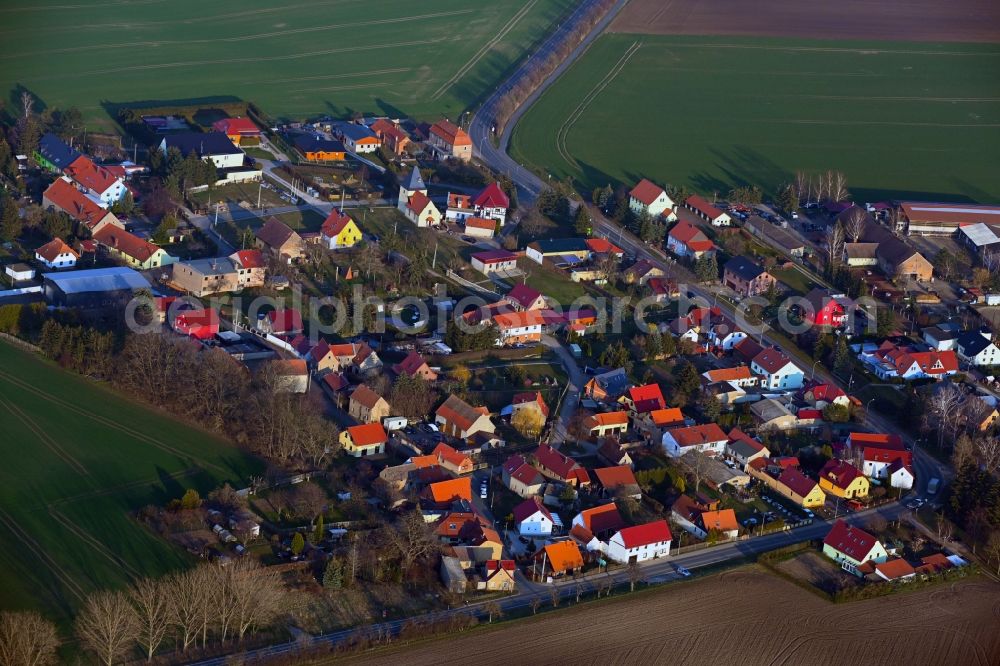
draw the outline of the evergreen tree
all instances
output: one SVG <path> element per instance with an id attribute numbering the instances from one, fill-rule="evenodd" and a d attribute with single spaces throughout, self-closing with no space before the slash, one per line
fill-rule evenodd
<path id="1" fill-rule="evenodd" d="M 344 573 L 343 564 L 339 559 L 333 558 L 328 563 L 324 572 L 323 581 L 323 587 L 332 590 L 338 590 L 343 588 Z"/>
<path id="2" fill-rule="evenodd" d="M 592 220 L 589 212 L 586 206 L 582 203 L 578 206 L 574 221 L 574 228 L 577 233 L 583 235 L 590 235 L 592 231 Z"/>
<path id="3" fill-rule="evenodd" d="M 12 241 L 16 239 L 20 236 L 22 229 L 22 221 L 20 217 L 17 205 L 12 197 L 6 196 L 4 198 L 2 214 L 0 212 L 0 240 L 7 241 Z"/>
<path id="4" fill-rule="evenodd" d="M 842 373 L 849 369 L 851 364 L 851 356 L 847 341 L 845 336 L 839 336 L 835 349 L 834 356 L 834 367 L 837 372 Z"/>
<path id="5" fill-rule="evenodd" d="M 322 513 L 317 518 L 315 523 L 313 537 L 313 543 L 317 543 L 321 542 L 324 538 L 325 534 L 324 521 L 324 517 Z"/>
<path id="6" fill-rule="evenodd" d="M 714 253 L 706 253 L 697 259 L 695 266 L 695 273 L 700 282 L 710 282 L 718 280 L 719 275 L 718 264 Z"/>
<path id="7" fill-rule="evenodd" d="M 290 545 L 291 551 L 293 555 L 297 556 L 301 554 L 305 546 L 305 540 L 300 532 L 296 532 L 293 537 Z"/>

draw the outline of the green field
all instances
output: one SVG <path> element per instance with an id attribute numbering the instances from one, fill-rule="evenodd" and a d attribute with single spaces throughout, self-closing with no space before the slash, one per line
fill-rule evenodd
<path id="1" fill-rule="evenodd" d="M 643 176 L 706 193 L 727 192 L 733 184 L 756 183 L 770 191 L 800 171 L 842 170 L 856 199 L 864 201 L 886 196 L 926 199 L 964 199 L 992 203 L 1000 202 L 1000 76 L 1000 45 L 826 42 L 747 38 L 681 37 L 617 34 L 605 35 L 526 113 L 513 134 L 512 155 L 558 177 L 573 176 L 584 190 L 611 182 L 633 183 Z"/>
<path id="2" fill-rule="evenodd" d="M 93 589 L 126 584 L 135 577 L 154 576 L 191 564 L 194 560 L 141 526 L 129 513 L 149 503 L 164 503 L 192 486 L 205 493 L 225 479 L 242 488 L 251 473 L 261 473 L 261 464 L 223 441 L 133 403 L 97 385 L 5 343 L 0 343 L 0 455 L 5 463 L 0 468 L 0 608 L 37 608 L 63 620 Z"/>
<path id="3" fill-rule="evenodd" d="M 48 107 L 79 106 L 89 121 L 108 121 L 106 107 L 143 101 L 190 103 L 239 99 L 255 102 L 274 117 L 300 118 L 325 114 L 339 116 L 358 111 L 431 118 L 444 114 L 453 118 L 495 88 L 503 76 L 571 5 L 570 0 L 497 0 L 487 3 L 470 3 L 465 0 L 433 0 L 417 3 L 400 0 L 319 0 L 281 5 L 265 0 L 219 3 L 179 0 L 116 1 L 67 5 L 57 0 L 13 0 L 0 8 L 0 89 L 17 109 L 20 86 L 32 92 Z"/>

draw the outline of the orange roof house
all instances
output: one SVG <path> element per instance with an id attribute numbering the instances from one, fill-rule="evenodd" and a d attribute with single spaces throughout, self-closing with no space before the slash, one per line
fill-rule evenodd
<path id="1" fill-rule="evenodd" d="M 571 540 L 567 540 L 545 545 L 544 550 L 536 555 L 536 559 L 542 561 L 544 569 L 543 574 L 559 575 L 570 574 L 583 566 L 583 557 L 576 543 Z"/>
<path id="2" fill-rule="evenodd" d="M 699 229 L 683 219 L 670 230 L 667 241 L 668 247 L 674 254 L 683 257 L 691 256 L 698 257 L 705 253 L 713 252 L 715 247 L 711 240 Z"/>
<path id="3" fill-rule="evenodd" d="M 425 492 L 428 499 L 437 504 L 447 504 L 460 500 L 472 502 L 471 477 L 463 477 L 441 481 L 428 485 Z"/>
<path id="4" fill-rule="evenodd" d="M 495 433 L 495 427 L 489 416 L 489 411 L 485 406 L 473 407 L 456 395 L 452 394 L 435 412 L 435 422 L 444 433 L 454 437 L 465 439 L 478 432 Z"/>
<path id="5" fill-rule="evenodd" d="M 252 140 L 243 143 L 256 143 L 259 139 L 261 135 L 261 130 L 248 118 L 236 117 L 238 118 L 227 118 L 216 121 L 213 125 L 213 129 L 218 132 L 224 133 L 236 145 L 240 145 L 243 139 Z"/>
<path id="6" fill-rule="evenodd" d="M 346 453 L 355 457 L 360 457 L 377 454 L 384 453 L 385 447 L 388 437 L 381 422 L 372 423 L 349 427 L 340 434 L 340 442 Z"/>
<path id="7" fill-rule="evenodd" d="M 124 225 L 110 212 L 103 208 L 75 187 L 67 177 L 62 177 L 53 182 L 43 193 L 42 204 L 45 209 L 54 208 L 66 213 L 74 220 L 88 228 L 92 233 L 109 224 L 123 229 Z"/>
<path id="8" fill-rule="evenodd" d="M 739 527 L 736 515 L 733 509 L 724 509 L 713 511 L 705 511 L 700 514 L 698 518 L 702 528 L 706 532 L 710 532 L 714 530 L 728 537 L 732 537 L 738 534 Z"/>
<path id="9" fill-rule="evenodd" d="M 608 534 L 615 532 L 623 528 L 626 524 L 618 511 L 616 504 L 612 501 L 606 504 L 584 510 L 574 517 L 572 523 L 583 527 L 595 535 Z"/>
<path id="10" fill-rule="evenodd" d="M 447 157 L 451 157 L 466 161 L 472 160 L 472 144 L 471 139 L 465 131 L 449 121 L 441 120 L 431 126 L 429 132 L 428 143 L 437 149 Z"/>
<path id="11" fill-rule="evenodd" d="M 435 457 L 438 464 L 455 474 L 466 474 L 472 472 L 474 464 L 472 459 L 467 455 L 442 442 L 437 445 L 431 455 Z"/>

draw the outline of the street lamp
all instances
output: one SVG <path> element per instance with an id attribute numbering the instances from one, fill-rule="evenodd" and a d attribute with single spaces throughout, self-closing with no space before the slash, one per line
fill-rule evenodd
<path id="1" fill-rule="evenodd" d="M 873 398 L 866 402 L 865 413 L 865 414 L 867 418 L 870 413 L 870 407 L 873 402 L 877 399 L 877 397 L 873 397 Z"/>
<path id="2" fill-rule="evenodd" d="M 818 359 L 814 361 L 812 368 L 811 375 L 811 379 L 814 380 L 815 378 L 816 365 L 820 362 L 821 362 L 821 359 Z"/>

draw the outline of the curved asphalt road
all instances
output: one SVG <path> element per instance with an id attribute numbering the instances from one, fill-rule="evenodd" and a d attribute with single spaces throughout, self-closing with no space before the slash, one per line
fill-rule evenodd
<path id="1" fill-rule="evenodd" d="M 512 130 L 522 115 L 544 92 L 589 46 L 601 33 L 628 1 L 619 0 L 591 30 L 584 39 L 571 53 L 541 84 L 512 115 L 498 139 L 498 145 L 494 145 L 493 140 L 497 105 L 505 93 L 514 87 L 516 83 L 553 53 L 558 45 L 576 32 L 585 16 L 597 4 L 597 0 L 583 0 L 570 16 L 563 20 L 553 33 L 546 40 L 482 105 L 471 120 L 469 130 L 478 157 L 496 171 L 507 174 L 517 186 L 520 202 L 531 203 L 546 185 L 540 178 L 509 157 L 507 153 Z"/>

